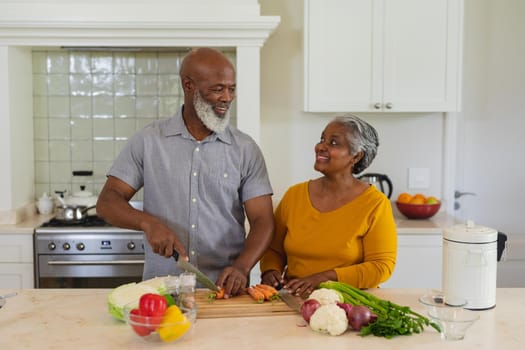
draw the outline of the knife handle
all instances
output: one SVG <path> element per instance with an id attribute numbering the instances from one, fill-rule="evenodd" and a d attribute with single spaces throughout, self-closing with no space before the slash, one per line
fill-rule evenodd
<path id="1" fill-rule="evenodd" d="M 172 255 L 175 261 L 178 261 L 179 255 L 179 253 L 175 250 L 174 250 Z"/>

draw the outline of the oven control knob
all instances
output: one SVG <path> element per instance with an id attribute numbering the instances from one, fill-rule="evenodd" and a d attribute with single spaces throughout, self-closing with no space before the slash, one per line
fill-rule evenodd
<path id="1" fill-rule="evenodd" d="M 129 250 L 134 250 L 135 248 L 136 247 L 134 242 L 129 242 L 127 245 L 127 246 Z"/>
<path id="2" fill-rule="evenodd" d="M 83 251 L 85 249 L 85 245 L 82 243 L 78 243 L 76 246 L 76 247 L 79 251 Z"/>
<path id="3" fill-rule="evenodd" d="M 62 246 L 64 250 L 69 250 L 71 248 L 69 242 L 68 244 L 67 242 L 62 245 Z"/>
<path id="4" fill-rule="evenodd" d="M 51 251 L 56 249 L 56 244 L 54 242 L 50 242 L 48 245 L 48 249 L 51 250 Z"/>

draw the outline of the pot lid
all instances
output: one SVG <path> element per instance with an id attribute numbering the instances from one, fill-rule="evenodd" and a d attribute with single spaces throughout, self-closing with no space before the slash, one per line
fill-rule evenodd
<path id="1" fill-rule="evenodd" d="M 468 243 L 487 243 L 496 242 L 498 234 L 497 230 L 487 227 L 483 226 L 475 225 L 474 221 L 469 220 L 464 224 L 459 224 L 445 229 L 443 234 L 443 238 L 448 240 L 453 241 Z"/>

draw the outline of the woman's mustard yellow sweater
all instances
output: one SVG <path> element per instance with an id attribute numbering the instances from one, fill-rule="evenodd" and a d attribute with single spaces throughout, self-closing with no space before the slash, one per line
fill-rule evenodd
<path id="1" fill-rule="evenodd" d="M 397 250 L 397 233 L 390 202 L 387 197 L 372 185 L 356 198 L 338 209 L 328 212 L 320 212 L 311 205 L 308 189 L 308 181 L 294 185 L 288 189 L 275 211 L 276 229 L 271 245 L 261 260 L 261 271 L 275 270 L 282 273 L 287 265 L 286 279 L 300 278 L 328 270 L 335 270 L 338 280 L 360 288 L 372 288 L 387 280 L 391 275 L 395 266 Z"/>

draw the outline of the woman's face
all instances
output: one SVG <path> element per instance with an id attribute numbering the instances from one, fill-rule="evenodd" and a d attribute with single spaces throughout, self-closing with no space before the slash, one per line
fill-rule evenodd
<path id="1" fill-rule="evenodd" d="M 315 145 L 315 156 L 316 154 L 314 169 L 324 174 L 329 173 L 345 172 L 350 174 L 356 158 L 350 154 L 349 144 L 346 136 L 348 132 L 344 125 L 338 122 L 332 122 L 326 126 L 326 127 L 322 133 L 320 141 Z"/>

